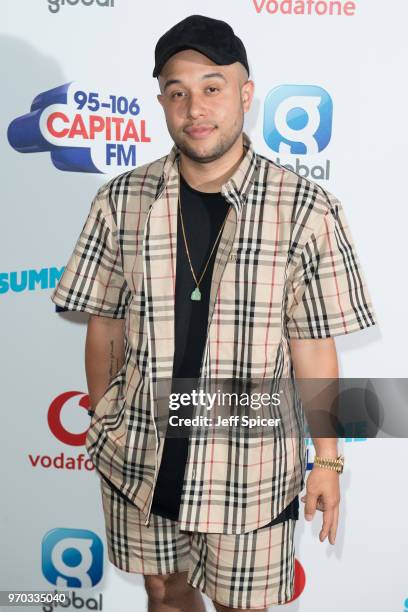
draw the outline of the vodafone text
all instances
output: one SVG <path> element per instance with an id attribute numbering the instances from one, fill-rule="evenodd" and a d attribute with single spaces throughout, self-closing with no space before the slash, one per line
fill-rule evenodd
<path id="1" fill-rule="evenodd" d="M 336 1 L 328 0 L 252 0 L 255 9 L 258 14 L 262 13 L 288 15 L 343 16 L 354 16 L 356 12 L 356 2 L 347 0 Z"/>

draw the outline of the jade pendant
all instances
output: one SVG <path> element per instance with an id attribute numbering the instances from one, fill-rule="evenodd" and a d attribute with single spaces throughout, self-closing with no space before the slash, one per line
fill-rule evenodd
<path id="1" fill-rule="evenodd" d="M 201 299 L 201 293 L 198 287 L 196 287 L 191 294 L 191 300 L 196 301 L 200 301 Z"/>

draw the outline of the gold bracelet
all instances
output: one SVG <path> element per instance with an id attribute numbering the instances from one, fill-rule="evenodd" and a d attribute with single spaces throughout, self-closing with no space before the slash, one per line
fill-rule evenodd
<path id="1" fill-rule="evenodd" d="M 344 468 L 344 456 L 340 455 L 334 459 L 328 458 L 320 457 L 316 455 L 314 458 L 314 463 L 317 467 L 321 467 L 331 469 L 337 471 L 338 473 L 342 473 Z"/>

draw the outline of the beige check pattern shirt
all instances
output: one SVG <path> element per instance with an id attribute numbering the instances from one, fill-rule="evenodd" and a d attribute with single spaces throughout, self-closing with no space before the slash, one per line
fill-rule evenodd
<path id="1" fill-rule="evenodd" d="M 216 255 L 212 277 L 207 334 L 200 379 L 204 382 L 213 379 L 294 379 L 289 342 L 290 338 L 324 338 L 353 332 L 376 324 L 374 311 L 344 212 L 338 199 L 321 186 L 255 152 L 250 137 L 244 132 L 245 155 L 231 178 L 222 186 L 221 193 L 231 203 Z M 114 318 L 125 318 L 126 362 L 110 382 L 93 412 L 85 446 L 97 470 L 142 511 L 149 525 L 151 504 L 164 442 L 155 421 L 158 382 L 171 379 L 174 353 L 174 312 L 177 248 L 178 147 L 174 145 L 169 154 L 110 180 L 98 190 L 72 254 L 50 299 L 63 308 Z M 277 516 L 304 487 L 306 466 L 302 406 L 296 401 L 293 406 L 293 419 L 298 425 L 298 435 L 254 437 L 245 440 L 206 436 L 190 438 L 180 509 L 180 528 L 193 531 L 240 534 L 261 527 Z"/>

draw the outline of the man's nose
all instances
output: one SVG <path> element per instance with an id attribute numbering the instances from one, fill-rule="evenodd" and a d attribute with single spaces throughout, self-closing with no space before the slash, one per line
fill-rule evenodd
<path id="1" fill-rule="evenodd" d="M 202 97 L 199 93 L 192 94 L 191 93 L 189 97 L 187 108 L 188 115 L 193 118 L 204 115 L 205 113 L 205 106 L 204 101 Z"/>

